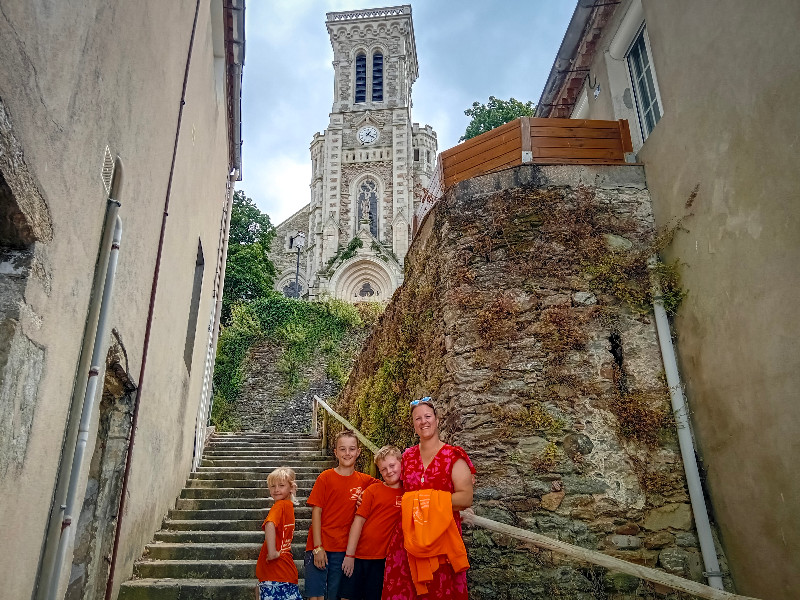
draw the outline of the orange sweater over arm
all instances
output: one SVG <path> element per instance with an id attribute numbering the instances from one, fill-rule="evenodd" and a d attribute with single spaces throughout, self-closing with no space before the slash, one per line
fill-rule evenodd
<path id="1" fill-rule="evenodd" d="M 469 568 L 465 545 L 454 519 L 451 498 L 451 493 L 439 490 L 425 489 L 404 493 L 402 501 L 402 524 L 404 543 L 407 553 L 412 579 L 418 594 L 427 594 L 427 582 L 433 581 L 433 573 L 438 569 L 440 562 L 447 559 L 456 574 Z"/>

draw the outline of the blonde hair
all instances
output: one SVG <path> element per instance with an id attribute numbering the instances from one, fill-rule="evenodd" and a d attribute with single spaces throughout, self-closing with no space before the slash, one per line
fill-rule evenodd
<path id="1" fill-rule="evenodd" d="M 374 456 L 374 462 L 377 467 L 378 462 L 386 459 L 390 456 L 395 456 L 398 460 L 402 460 L 402 451 L 395 446 L 391 445 L 385 445 L 376 452 Z"/>
<path id="2" fill-rule="evenodd" d="M 297 485 L 295 477 L 295 473 L 293 469 L 289 467 L 279 467 L 272 471 L 267 477 L 267 485 L 270 486 L 274 483 L 287 482 L 290 488 L 290 498 L 293 504 L 297 504 L 296 494 L 297 490 Z"/>
<path id="3" fill-rule="evenodd" d="M 347 437 L 351 438 L 355 440 L 357 445 L 360 445 L 357 435 L 351 430 L 347 429 L 344 429 L 335 436 L 334 441 L 334 447 L 338 446 L 338 442 L 342 437 Z"/>

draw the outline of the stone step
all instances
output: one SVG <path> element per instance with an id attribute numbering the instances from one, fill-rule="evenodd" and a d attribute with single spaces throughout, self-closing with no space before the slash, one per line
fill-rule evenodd
<path id="1" fill-rule="evenodd" d="M 257 579 L 137 579 L 123 583 L 117 600 L 199 600 L 203 599 L 224 600 L 252 600 L 256 597 Z M 300 578 L 299 585 L 301 594 L 304 590 L 304 581 Z"/>
<path id="2" fill-rule="evenodd" d="M 186 486 L 183 490 L 198 489 L 259 489 L 268 490 L 266 478 L 256 479 L 208 479 L 191 479 L 187 481 Z M 298 489 L 311 489 L 318 474 L 309 474 L 302 477 L 296 477 L 296 481 L 298 485 Z"/>
<path id="3" fill-rule="evenodd" d="M 203 455 L 204 459 L 209 459 L 213 460 L 259 458 L 266 460 L 274 460 L 278 461 L 288 459 L 310 459 L 312 460 L 316 458 L 330 460 L 329 454 L 318 449 L 311 449 L 289 450 L 282 452 L 275 449 L 254 450 L 242 449 L 221 449 L 217 450 L 206 451 Z"/>
<path id="4" fill-rule="evenodd" d="M 205 450 L 223 448 L 276 448 L 285 449 L 290 448 L 307 449 L 321 449 L 321 439 L 309 439 L 300 441 L 280 440 L 213 440 L 206 444 Z"/>
<path id="5" fill-rule="evenodd" d="M 170 578 L 234 579 L 251 579 L 255 577 L 256 558 L 251 560 L 142 560 L 134 563 L 134 576 L 141 578 L 159 579 Z M 304 573 L 303 560 L 294 560 L 301 578 Z"/>
<path id="6" fill-rule="evenodd" d="M 258 481 L 265 485 L 267 484 L 267 475 L 269 475 L 269 471 L 261 472 L 239 471 L 206 470 L 190 474 L 187 480 L 187 486 L 193 481 L 211 481 L 215 480 L 220 481 Z M 300 469 L 295 468 L 294 475 L 296 481 L 315 481 L 325 469 L 308 469 L 304 468 Z M 259 487 L 257 486 L 242 486 L 245 487 Z M 201 485 L 213 485 L 205 483 Z"/>
<path id="7" fill-rule="evenodd" d="M 216 532 L 229 531 L 261 531 L 261 526 L 264 518 L 258 519 L 175 519 L 168 518 L 163 521 L 162 527 L 168 531 L 212 531 Z M 296 516 L 295 521 L 296 531 L 307 531 L 310 526 L 310 514 L 306 517 L 301 518 Z"/>
<path id="8" fill-rule="evenodd" d="M 255 432 L 236 432 L 232 433 L 226 433 L 216 434 L 211 437 L 209 441 L 213 443 L 220 441 L 232 441 L 237 440 L 250 441 L 264 441 L 275 440 L 291 442 L 313 440 L 319 441 L 320 438 L 311 435 L 307 433 L 277 433 Z"/>
<path id="9" fill-rule="evenodd" d="M 203 543 L 262 543 L 264 539 L 264 533 L 258 524 L 252 530 L 232 531 L 208 530 L 209 531 L 193 530 L 186 531 L 172 530 L 161 530 L 157 532 L 154 537 L 154 541 L 174 544 Z"/>
<path id="10" fill-rule="evenodd" d="M 176 510 L 201 510 L 226 509 L 267 509 L 272 506 L 274 502 L 272 498 L 244 498 L 238 497 L 208 498 L 181 498 L 176 501 Z M 298 508 L 305 505 L 307 497 L 297 497 L 300 504 Z"/>
<path id="11" fill-rule="evenodd" d="M 245 466 L 223 465 L 215 465 L 211 466 L 204 464 L 198 467 L 197 473 L 217 473 L 226 474 L 242 473 L 249 474 L 251 478 L 265 477 L 271 472 L 279 466 L 291 466 L 298 473 L 319 473 L 323 470 L 336 466 L 335 461 L 316 461 L 310 464 L 300 461 L 300 465 L 269 465 L 263 466 L 257 465 Z"/>
<path id="12" fill-rule="evenodd" d="M 196 499 L 203 498 L 207 499 L 220 498 L 255 498 L 270 499 L 270 493 L 268 487 L 234 487 L 188 487 L 183 489 L 179 498 L 188 499 Z M 298 485 L 296 496 L 306 498 L 310 492 L 313 486 L 313 482 L 309 481 Z"/>
<path id="13" fill-rule="evenodd" d="M 262 533 L 260 542 L 249 542 L 244 543 L 234 542 L 204 542 L 182 543 L 156 542 L 146 546 L 145 557 L 150 560 L 220 560 L 224 561 L 239 560 L 257 560 L 264 538 Z M 292 544 L 292 554 L 294 559 L 303 560 L 306 544 L 304 539 L 302 543 L 297 541 Z"/>
<path id="14" fill-rule="evenodd" d="M 279 467 L 286 466 L 290 467 L 299 466 L 309 467 L 327 465 L 331 464 L 332 461 L 328 458 L 320 456 L 316 458 L 312 458 L 286 457 L 280 460 L 273 457 L 258 457 L 231 459 L 203 459 L 199 467 L 265 467 L 269 471 Z"/>
<path id="15" fill-rule="evenodd" d="M 189 509 L 185 510 L 177 509 L 170 510 L 168 514 L 168 518 L 174 520 L 253 520 L 258 519 L 262 522 L 266 517 L 268 512 L 268 508 L 241 508 L 237 509 L 223 509 L 195 510 Z M 297 507 L 295 511 L 296 518 L 310 518 L 311 512 L 311 507 Z"/>

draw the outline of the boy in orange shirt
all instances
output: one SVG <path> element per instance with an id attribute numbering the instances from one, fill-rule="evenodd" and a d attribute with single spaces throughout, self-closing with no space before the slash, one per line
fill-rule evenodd
<path id="1" fill-rule="evenodd" d="M 312 508 L 312 521 L 305 553 L 305 592 L 310 600 L 338 600 L 342 569 L 350 526 L 355 512 L 356 504 L 365 488 L 379 481 L 366 474 L 355 471 L 355 463 L 361 451 L 353 431 L 345 430 L 336 435 L 334 453 L 339 462 L 337 467 L 323 471 L 315 482 L 307 502 Z"/>
<path id="2" fill-rule="evenodd" d="M 340 586 L 340 593 L 342 600 L 380 600 L 382 594 L 386 554 L 389 540 L 387 533 L 394 530 L 401 518 L 401 503 L 403 495 L 400 479 L 402 452 L 394 446 L 385 446 L 376 453 L 374 460 L 384 480 L 383 485 L 370 486 L 364 493 L 361 504 L 358 508 L 351 527 L 344 561 L 342 567 L 345 577 Z"/>
<path id="3" fill-rule="evenodd" d="M 293 469 L 286 467 L 280 467 L 269 474 L 266 480 L 274 502 L 262 526 L 265 532 L 265 539 L 259 555 L 256 567 L 256 576 L 259 581 L 258 600 L 302 600 L 298 586 L 298 572 L 292 557 L 291 547 L 295 524 L 294 505 L 297 486 Z"/>

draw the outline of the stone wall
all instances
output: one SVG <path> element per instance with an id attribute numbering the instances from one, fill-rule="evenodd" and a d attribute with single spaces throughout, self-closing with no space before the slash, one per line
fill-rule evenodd
<path id="1" fill-rule="evenodd" d="M 276 268 L 275 289 L 283 294 L 285 286 L 294 285 L 297 266 L 297 249 L 290 247 L 290 238 L 301 232 L 305 233 L 307 237 L 306 242 L 309 242 L 308 234 L 309 224 L 309 206 L 306 205 L 287 219 L 276 226 L 276 236 L 272 243 L 269 258 L 274 263 Z M 299 283 L 302 293 L 307 292 L 306 275 L 306 256 L 304 248 L 300 258 L 300 272 Z"/>
<path id="2" fill-rule="evenodd" d="M 426 219 L 407 257 L 406 278 L 364 348 L 338 403 L 339 408 L 377 443 L 414 443 L 408 418 L 408 400 L 428 394 L 439 402 L 445 440 L 465 447 L 478 469 L 474 506 L 476 514 L 701 581 L 702 569 L 653 321 L 642 301 L 649 286 L 644 261 L 654 247 L 653 219 L 641 167 L 524 166 L 460 183 L 437 204 Z M 641 581 L 578 565 L 522 545 L 506 537 L 477 529 L 465 532 L 472 566 L 471 598 L 613 598 L 647 596 L 653 592 Z"/>

